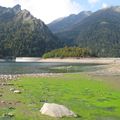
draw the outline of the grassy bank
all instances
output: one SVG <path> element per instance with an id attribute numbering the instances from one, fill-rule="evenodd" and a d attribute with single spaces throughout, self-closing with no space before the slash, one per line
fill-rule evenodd
<path id="1" fill-rule="evenodd" d="M 9 112 L 14 114 L 14 117 L 11 119 L 18 120 L 59 120 L 57 119 L 46 116 L 41 115 L 39 111 L 42 106 L 45 102 L 62 104 L 69 108 L 76 113 L 79 117 L 77 118 L 62 118 L 62 120 L 120 120 L 120 91 L 115 90 L 110 86 L 109 86 L 102 81 L 98 80 L 87 75 L 79 74 L 63 74 L 65 75 L 50 77 L 42 77 L 38 78 L 30 77 L 25 77 L 21 78 L 17 81 L 13 81 L 14 85 L 13 87 L 21 90 L 23 92 L 20 94 L 15 94 L 9 90 L 12 87 L 8 86 L 0 89 L 1 94 L 3 94 L 3 95 L 0 99 L 5 101 L 7 105 L 1 105 L 0 108 L 0 116 L 1 116 L 5 113 Z M 3 117 L 0 118 L 3 119 Z"/>

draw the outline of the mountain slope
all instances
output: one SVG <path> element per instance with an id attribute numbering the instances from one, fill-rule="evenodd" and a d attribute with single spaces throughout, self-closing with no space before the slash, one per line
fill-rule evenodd
<path id="1" fill-rule="evenodd" d="M 81 21 L 85 18 L 92 14 L 90 11 L 84 11 L 82 12 L 81 12 L 78 14 L 77 15 L 73 14 L 67 17 L 58 19 L 49 24 L 48 25 L 48 26 L 53 33 L 58 33 L 59 32 L 68 30 L 72 28 L 72 26 L 73 26 Z"/>
<path id="2" fill-rule="evenodd" d="M 19 5 L 14 6 L 16 7 L 10 8 L 0 7 L 0 55 L 1 57 L 10 56 L 42 56 L 42 54 L 46 52 L 55 48 L 57 48 L 62 44 L 59 44 L 59 40 L 54 36 L 48 28 L 41 20 L 37 19 L 31 15 L 29 11 L 25 10 L 21 10 L 21 6 Z"/>
<path id="3" fill-rule="evenodd" d="M 95 13 L 91 16 L 90 15 L 89 19 L 84 20 L 84 22 L 78 26 L 75 26 L 75 28 L 73 28 L 73 31 L 78 30 L 78 35 L 76 39 L 77 40 L 77 44 L 79 44 L 79 46 L 85 46 L 90 48 L 97 56 L 118 57 L 120 56 L 120 12 L 117 11 L 120 10 L 120 7 L 112 7 L 110 8 L 104 9 L 99 11 Z"/>
<path id="4" fill-rule="evenodd" d="M 71 29 L 64 31 L 56 33 L 57 36 L 65 41 L 70 41 L 78 46 L 83 47 L 87 47 L 91 49 L 94 55 L 96 55 L 102 57 L 120 57 L 120 7 L 118 6 L 114 7 L 112 7 L 104 9 L 102 9 L 94 13 L 77 24 L 72 27 Z"/>

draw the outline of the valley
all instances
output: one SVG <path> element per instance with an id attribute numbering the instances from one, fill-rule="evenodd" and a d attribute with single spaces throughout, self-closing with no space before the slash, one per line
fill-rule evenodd
<path id="1" fill-rule="evenodd" d="M 105 8 L 97 9 L 97 11 L 80 11 L 76 14 L 71 14 L 65 17 L 59 18 L 48 24 L 45 24 L 41 19 L 34 16 L 33 12 L 29 11 L 17 3 L 14 7 L 4 7 L 0 6 L 0 120 L 120 120 L 120 6 L 110 6 Z M 27 8 L 34 8 L 29 6 L 29 2 Z M 35 13 L 39 13 L 39 9 L 35 12 Z M 52 17 L 53 13 L 49 13 Z"/>

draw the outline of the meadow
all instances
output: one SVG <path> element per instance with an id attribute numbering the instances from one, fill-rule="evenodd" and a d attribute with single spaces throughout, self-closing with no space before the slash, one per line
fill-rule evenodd
<path id="1" fill-rule="evenodd" d="M 11 81 L 11 83 L 15 84 L 12 86 L 6 86 L 0 87 L 0 94 L 2 94 L 2 96 L 0 96 L 0 101 L 5 101 L 2 103 L 0 103 L 0 120 L 120 120 L 120 89 L 115 89 L 109 83 L 105 82 L 101 78 L 93 77 L 90 75 L 82 73 L 70 73 L 72 74 L 66 73 L 68 74 L 61 74 L 57 76 L 31 77 L 27 76 L 23 77 L 21 77 L 17 80 Z M 76 113 L 79 116 L 76 118 L 54 118 L 47 116 L 42 115 L 39 111 L 42 106 L 45 102 L 51 103 L 55 103 L 64 105 Z M 21 94 L 16 94 L 9 90 L 12 88 L 19 89 L 21 92 Z M 14 115 L 11 117 L 4 115 L 8 113 Z"/>

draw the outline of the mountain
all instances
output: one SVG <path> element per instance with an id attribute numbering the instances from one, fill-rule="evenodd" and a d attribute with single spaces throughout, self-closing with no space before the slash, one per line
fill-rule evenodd
<path id="1" fill-rule="evenodd" d="M 89 16 L 85 18 L 80 22 L 71 27 L 73 28 L 63 31 L 65 30 L 55 33 L 55 34 L 64 41 L 68 41 L 71 42 L 71 45 L 74 45 L 82 47 L 86 47 L 92 50 L 93 55 L 101 57 L 120 57 L 120 7 L 118 6 L 113 6 L 115 7 L 111 7 L 104 9 L 99 10 L 93 13 Z M 68 45 L 70 44 L 69 42 Z"/>
<path id="2" fill-rule="evenodd" d="M 68 30 L 73 26 L 81 21 L 85 18 L 92 14 L 92 12 L 88 11 L 84 11 L 82 12 L 78 13 L 80 14 L 74 15 L 76 14 L 72 14 L 69 16 L 64 18 L 60 18 L 56 20 L 49 24 L 48 25 L 49 29 L 54 33 L 58 33 L 59 32 Z"/>
<path id="3" fill-rule="evenodd" d="M 41 56 L 46 52 L 55 48 L 61 47 L 60 46 L 61 44 L 57 37 L 55 37 L 45 24 L 41 20 L 36 18 L 33 16 L 32 16 L 30 12 L 26 10 L 21 10 L 21 6 L 19 5 L 17 5 L 12 8 L 10 8 L 0 7 L 0 57 L 11 56 Z"/>

